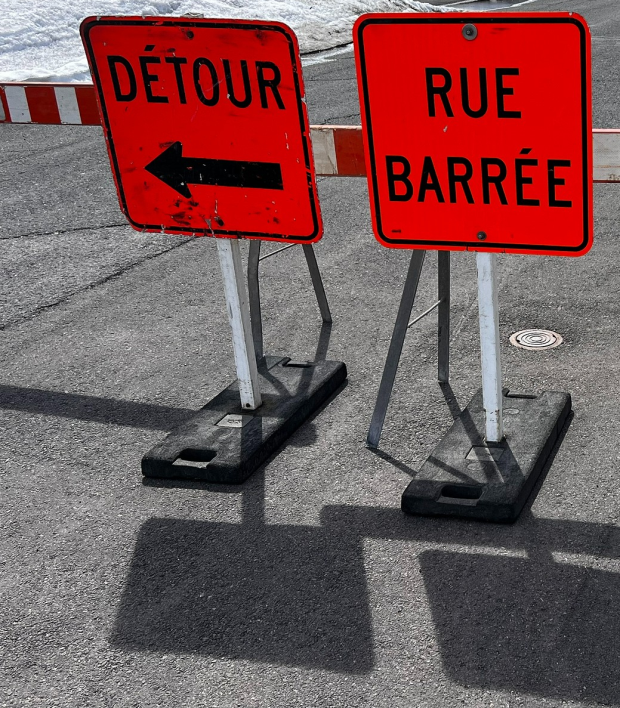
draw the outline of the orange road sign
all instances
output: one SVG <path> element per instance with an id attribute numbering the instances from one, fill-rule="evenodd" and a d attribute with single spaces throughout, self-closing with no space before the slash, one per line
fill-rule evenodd
<path id="1" fill-rule="evenodd" d="M 236 238 L 256 238 L 301 243 L 315 242 L 323 235 L 297 41 L 291 29 L 280 23 L 250 21 L 124 17 L 91 17 L 83 21 L 81 31 L 92 73 L 121 207 L 133 227 L 140 230 Z"/>
<path id="2" fill-rule="evenodd" d="M 353 28 L 373 225 L 377 239 L 386 247 L 485 251 L 578 256 L 588 251 L 592 242 L 592 165 L 590 35 L 584 19 L 573 13 L 457 13 L 451 14 L 373 14 L 361 16 Z"/>

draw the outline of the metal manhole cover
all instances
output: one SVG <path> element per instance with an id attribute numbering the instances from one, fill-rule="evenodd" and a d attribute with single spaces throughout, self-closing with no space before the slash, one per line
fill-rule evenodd
<path id="1" fill-rule="evenodd" d="M 510 337 L 510 341 L 514 346 L 529 350 L 538 350 L 554 348 L 562 344 L 563 340 L 562 336 L 552 331 L 539 329 L 527 329 L 515 333 Z"/>

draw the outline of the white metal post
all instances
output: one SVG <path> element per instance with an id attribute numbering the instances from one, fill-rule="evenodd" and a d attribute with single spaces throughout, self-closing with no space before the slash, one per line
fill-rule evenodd
<path id="1" fill-rule="evenodd" d="M 477 252 L 479 314 L 483 392 L 483 402 L 485 413 L 486 439 L 487 443 L 498 443 L 504 438 L 502 406 L 501 361 L 499 344 L 499 317 L 496 266 L 496 254 Z"/>
<path id="2" fill-rule="evenodd" d="M 259 385 L 257 365 L 252 337 L 249 308 L 249 302 L 245 286 L 241 258 L 240 245 L 238 240 L 222 238 L 216 240 L 223 279 L 228 315 L 232 330 L 233 346 L 242 407 L 251 410 L 258 408 L 262 403 Z"/>

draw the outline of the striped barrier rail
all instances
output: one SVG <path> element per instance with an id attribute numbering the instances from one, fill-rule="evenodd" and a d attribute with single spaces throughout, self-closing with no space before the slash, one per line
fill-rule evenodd
<path id="1" fill-rule="evenodd" d="M 100 118 L 93 84 L 28 83 L 0 83 L 0 123 L 31 124 L 100 125 Z M 366 176 L 362 131 L 360 126 L 325 126 L 311 126 L 311 135 L 317 176 Z M 620 129 L 601 130 L 596 128 L 593 132 L 593 182 L 598 183 L 620 182 Z"/>

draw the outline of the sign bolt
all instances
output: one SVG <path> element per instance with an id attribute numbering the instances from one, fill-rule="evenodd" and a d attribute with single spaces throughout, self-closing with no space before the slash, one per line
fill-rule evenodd
<path id="1" fill-rule="evenodd" d="M 481 231 L 477 233 L 477 238 L 482 241 L 486 239 L 487 238 L 487 234 L 483 231 Z"/>
<path id="2" fill-rule="evenodd" d="M 462 34 L 466 40 L 473 40 L 477 37 L 478 31 L 476 26 L 472 24 L 467 24 L 463 27 Z"/>

